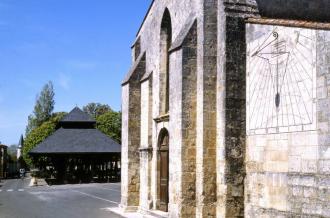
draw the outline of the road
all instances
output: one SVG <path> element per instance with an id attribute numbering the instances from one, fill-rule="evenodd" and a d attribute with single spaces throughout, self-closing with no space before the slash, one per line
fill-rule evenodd
<path id="1" fill-rule="evenodd" d="M 50 186 L 28 187 L 30 180 L 28 179 L 16 179 L 12 180 L 5 180 L 0 183 L 0 217 L 3 218 L 95 218 L 117 218 L 121 217 L 110 212 L 109 208 L 117 207 L 120 199 L 120 183 L 96 184 L 62 185 L 56 186 Z"/>

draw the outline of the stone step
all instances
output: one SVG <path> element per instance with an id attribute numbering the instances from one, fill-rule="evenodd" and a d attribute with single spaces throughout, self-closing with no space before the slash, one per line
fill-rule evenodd
<path id="1" fill-rule="evenodd" d="M 168 218 L 168 213 L 160 211 L 153 211 L 155 210 L 150 211 L 128 212 L 124 212 L 120 206 L 119 207 L 107 208 L 103 208 L 103 210 L 110 211 L 121 216 L 125 218 Z"/>
<path id="2" fill-rule="evenodd" d="M 145 212 L 146 213 L 145 215 L 146 217 L 144 218 L 149 218 L 148 216 L 156 218 L 168 218 L 168 213 L 162 211 L 154 210 L 150 210 Z"/>

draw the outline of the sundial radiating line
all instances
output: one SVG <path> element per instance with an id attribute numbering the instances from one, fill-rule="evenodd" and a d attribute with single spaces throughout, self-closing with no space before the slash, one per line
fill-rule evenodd
<path id="1" fill-rule="evenodd" d="M 305 45 L 298 41 L 298 43 L 296 43 L 303 47 L 309 51 L 311 50 L 305 46 Z"/>
<path id="2" fill-rule="evenodd" d="M 292 54 L 296 57 L 295 58 L 297 61 L 297 62 L 302 68 L 307 76 L 312 80 L 312 79 L 309 74 L 305 68 L 301 63 L 299 60 L 298 62 L 298 58 L 295 52 L 293 50 Z"/>
<path id="3" fill-rule="evenodd" d="M 310 63 L 310 61 L 298 48 L 297 46 L 296 49 L 307 62 L 308 63 L 311 65 L 314 63 Z"/>
<path id="4" fill-rule="evenodd" d="M 254 101 L 252 109 L 252 112 L 250 118 L 251 119 L 254 113 L 256 106 L 256 105 L 258 101 L 258 96 L 256 97 L 254 97 L 255 91 L 256 93 L 257 88 L 260 89 L 260 86 L 262 82 L 263 77 L 264 79 L 264 74 L 262 73 L 259 74 L 259 79 L 256 84 L 255 83 L 254 89 L 252 93 L 252 96 L 250 96 L 250 99 L 251 103 L 254 99 Z M 267 69 L 268 68 L 263 68 L 263 69 Z M 260 93 L 261 92 L 257 93 L 260 94 Z M 265 66 L 267 67 L 267 65 Z"/>
<path id="5" fill-rule="evenodd" d="M 253 95 L 249 98 L 252 100 L 253 100 L 253 97 L 257 87 L 261 84 L 262 80 L 260 78 L 264 77 L 262 76 L 264 75 L 260 73 L 258 76 L 259 76 L 256 84 L 255 84 L 252 94 Z M 253 116 L 255 108 L 255 105 L 257 101 L 257 100 L 256 98 L 253 108 L 252 106 L 253 110 L 250 118 L 250 120 L 252 116 Z"/>
<path id="6" fill-rule="evenodd" d="M 264 89 L 266 84 L 266 81 L 264 80 L 264 76 L 262 76 L 263 78 L 262 77 L 261 82 L 259 88 L 260 90 L 260 88 Z M 259 107 L 257 107 L 257 114 L 259 114 L 261 103 L 263 101 L 259 101 Z M 260 95 L 261 98 L 261 94 L 262 94 L 259 90 L 257 97 L 256 96 L 256 101 L 257 103 Z M 261 87 L 262 86 L 264 87 Z M 258 119 L 257 120 L 258 122 Z M 257 123 L 256 124 L 257 126 Z"/>
<path id="7" fill-rule="evenodd" d="M 254 82 L 251 84 L 256 83 L 254 85 L 251 98 L 253 98 L 255 91 L 258 86 L 260 82 L 260 79 L 263 75 L 263 73 L 257 73 L 256 77 L 259 78 L 255 81 L 257 82 Z M 261 66 L 264 66 L 267 64 L 265 62 L 264 65 Z"/>
<path id="8" fill-rule="evenodd" d="M 290 85 L 287 85 L 289 86 L 285 86 L 287 87 L 288 95 L 290 102 L 292 114 L 294 114 L 293 107 L 292 108 L 292 104 L 293 106 L 291 97 L 290 88 L 289 89 Z M 287 76 L 287 84 L 289 84 L 289 80 Z M 293 117 L 294 124 L 296 124 L 294 116 Z"/>
<path id="9" fill-rule="evenodd" d="M 302 117 L 301 114 L 299 104 L 297 99 L 297 95 L 296 94 L 294 96 L 296 104 L 296 105 L 299 115 L 300 119 Z M 294 87 L 295 82 L 294 82 L 292 78 L 292 74 L 288 74 L 290 75 L 291 84 L 293 84 L 293 85 L 289 87 L 293 87 L 292 88 L 294 92 L 295 93 Z M 302 120 L 303 119 L 299 120 L 302 121 L 298 124 L 302 124 L 303 123 Z"/>
<path id="10" fill-rule="evenodd" d="M 287 99 L 288 97 L 285 93 L 284 97 L 285 101 L 286 115 L 287 121 L 287 125 L 290 125 L 289 116 L 289 109 L 288 108 L 289 104 Z M 287 75 L 286 76 L 287 78 Z"/>
<path id="11" fill-rule="evenodd" d="M 259 107 L 257 107 L 258 109 L 257 114 L 259 114 L 259 113 L 262 108 L 262 102 L 264 101 L 260 100 L 259 103 Z M 262 89 L 263 91 L 265 89 L 267 82 L 268 84 L 267 78 L 267 76 L 264 80 L 263 78 L 264 83 Z M 256 126 L 258 126 L 258 121 L 259 119 L 257 119 L 256 122 Z M 258 101 L 259 98 L 259 94 L 257 98 L 256 100 Z M 261 94 L 260 97 L 262 97 L 262 95 L 261 92 L 258 93 Z M 259 118 L 259 116 L 257 117 Z"/>
<path id="12" fill-rule="evenodd" d="M 313 39 L 309 38 L 311 37 L 305 36 L 305 35 L 300 33 L 299 36 L 301 36 L 313 42 Z"/>
<path id="13" fill-rule="evenodd" d="M 291 55 L 292 54 L 288 53 L 287 61 L 286 62 L 285 71 L 283 77 L 283 79 L 281 84 L 282 84 L 280 88 L 280 93 L 281 91 L 281 89 L 283 85 L 283 81 L 287 71 L 289 60 L 291 56 Z"/>
<path id="14" fill-rule="evenodd" d="M 268 97 L 268 92 L 270 89 L 268 83 L 271 83 L 271 81 L 269 78 L 268 80 L 269 74 L 267 74 L 267 78 L 266 81 L 267 79 L 267 84 L 266 86 L 268 87 L 266 91 L 266 95 L 264 96 L 267 96 L 263 99 L 263 103 L 262 105 L 264 106 L 261 117 L 261 126 L 262 128 L 264 118 L 264 114 L 267 107 L 266 108 Z"/>
<path id="15" fill-rule="evenodd" d="M 271 80 L 270 93 L 270 99 L 272 99 L 272 97 L 274 94 L 273 89 L 274 91 L 275 85 L 275 84 L 271 75 L 270 73 Z M 270 112 L 272 116 L 273 110 L 273 104 L 270 104 L 269 106 L 266 121 L 267 119 L 266 128 L 268 128 L 268 126 L 269 116 L 270 116 L 269 114 Z M 272 102 L 271 100 L 270 102 Z M 272 127 L 272 124 L 271 125 Z"/>
<path id="16" fill-rule="evenodd" d="M 310 123 L 311 121 L 311 119 L 307 109 L 307 107 L 303 98 L 302 93 L 298 84 L 299 83 L 295 83 L 295 84 L 297 87 L 299 91 L 300 95 L 299 95 L 301 99 L 305 109 L 306 114 L 309 120 Z M 294 77 L 296 74 L 293 74 Z M 291 69 L 292 71 L 292 66 Z"/>
<path id="17" fill-rule="evenodd" d="M 264 60 L 255 58 L 256 59 L 259 61 L 257 62 L 259 65 L 258 64 L 258 68 L 256 67 L 257 65 L 254 67 L 258 69 L 260 67 L 266 64 Z M 253 83 L 255 78 L 257 77 L 258 73 L 254 73 L 253 76 L 252 81 L 251 79 L 250 83 Z M 251 72 L 254 72 L 254 68 L 253 67 L 250 73 L 251 75 Z"/>
<path id="18" fill-rule="evenodd" d="M 302 81 L 302 82 L 309 97 L 312 98 L 312 96 L 308 88 L 307 87 L 306 83 L 305 82 L 306 78 L 305 81 L 302 77 L 301 72 L 297 67 L 296 65 L 292 65 L 296 68 L 296 71 Z"/>

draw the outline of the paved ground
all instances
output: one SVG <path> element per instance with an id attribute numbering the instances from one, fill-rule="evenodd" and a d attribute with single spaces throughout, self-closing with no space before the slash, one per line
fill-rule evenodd
<path id="1" fill-rule="evenodd" d="M 0 217 L 3 218 L 95 218 L 116 218 L 121 217 L 111 212 L 109 208 L 117 207 L 120 199 L 120 183 L 104 184 L 93 184 L 71 185 L 52 186 L 32 187 L 28 187 L 30 180 L 28 179 L 23 180 L 19 179 L 15 179 L 13 180 L 3 180 L 0 184 Z"/>

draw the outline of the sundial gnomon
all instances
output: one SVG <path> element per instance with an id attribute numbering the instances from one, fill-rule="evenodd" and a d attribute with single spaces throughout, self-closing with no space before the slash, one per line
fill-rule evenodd
<path id="1" fill-rule="evenodd" d="M 248 51 L 247 106 L 247 117 L 250 130 L 296 126 L 309 124 L 313 123 L 313 107 L 315 70 L 315 30 L 306 30 L 295 28 L 277 27 L 248 45 Z"/>

